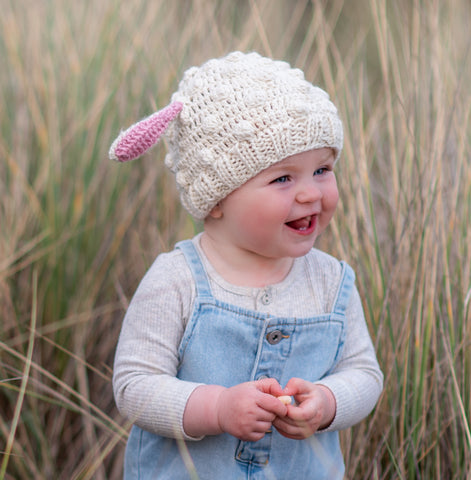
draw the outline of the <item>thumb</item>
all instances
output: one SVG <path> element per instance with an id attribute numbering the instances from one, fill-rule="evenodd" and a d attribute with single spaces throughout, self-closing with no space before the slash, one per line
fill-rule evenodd
<path id="1" fill-rule="evenodd" d="M 284 395 L 289 395 L 293 396 L 308 392 L 308 385 L 306 381 L 302 379 L 293 377 L 289 380 L 284 389 Z"/>

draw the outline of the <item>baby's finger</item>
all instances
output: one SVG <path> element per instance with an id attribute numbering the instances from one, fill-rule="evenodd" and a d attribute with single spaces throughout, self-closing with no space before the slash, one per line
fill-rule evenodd
<path id="1" fill-rule="evenodd" d="M 312 384 L 300 378 L 292 377 L 288 382 L 284 390 L 284 394 L 293 396 L 308 393 Z"/>
<path id="2" fill-rule="evenodd" d="M 273 426 L 279 433 L 288 438 L 293 439 L 303 439 L 309 437 L 313 433 L 309 425 L 303 422 L 295 422 L 288 419 L 285 422 L 285 419 L 276 418 L 273 422 Z"/>
<path id="3" fill-rule="evenodd" d="M 257 389 L 265 393 L 275 396 L 280 396 L 284 394 L 284 392 L 279 383 L 276 379 L 272 378 L 263 378 L 265 379 L 258 380 L 254 382 Z"/>
<path id="4" fill-rule="evenodd" d="M 282 402 L 275 396 L 269 394 L 261 396 L 257 403 L 259 407 L 271 413 L 275 416 L 283 417 L 287 415 L 287 406 Z"/>

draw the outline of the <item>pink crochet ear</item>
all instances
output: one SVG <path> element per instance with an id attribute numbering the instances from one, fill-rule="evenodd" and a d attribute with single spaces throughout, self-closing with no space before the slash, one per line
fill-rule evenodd
<path id="1" fill-rule="evenodd" d="M 182 102 L 174 102 L 163 109 L 136 123 L 120 134 L 110 147 L 109 154 L 110 159 L 123 162 L 135 159 L 143 154 L 159 141 L 161 136 L 166 130 L 170 122 L 179 114 L 183 107 Z"/>

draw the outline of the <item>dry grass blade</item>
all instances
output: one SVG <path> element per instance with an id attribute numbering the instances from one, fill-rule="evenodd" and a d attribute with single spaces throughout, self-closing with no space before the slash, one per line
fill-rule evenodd
<path id="1" fill-rule="evenodd" d="M 18 397 L 16 403 L 12 421 L 4 452 L 2 452 L 3 458 L 0 468 L 0 478 L 4 478 L 14 443 L 16 431 L 20 418 L 31 368 L 37 318 L 37 293 L 38 279 L 37 272 L 34 270 L 32 281 L 33 295 L 31 312 L 30 333 L 24 367 L 22 374 L 20 387 Z"/>

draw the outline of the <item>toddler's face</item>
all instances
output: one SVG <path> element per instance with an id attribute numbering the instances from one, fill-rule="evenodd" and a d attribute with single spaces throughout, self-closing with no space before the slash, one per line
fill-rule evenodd
<path id="1" fill-rule="evenodd" d="M 312 247 L 317 236 L 324 231 L 333 216 L 338 200 L 338 192 L 334 170 L 334 153 L 329 147 L 305 152 L 288 157 L 258 174 L 221 201 L 211 214 L 218 217 L 217 228 L 222 230 L 224 240 L 233 243 L 238 247 L 268 258 L 297 257 L 306 254 Z"/>

